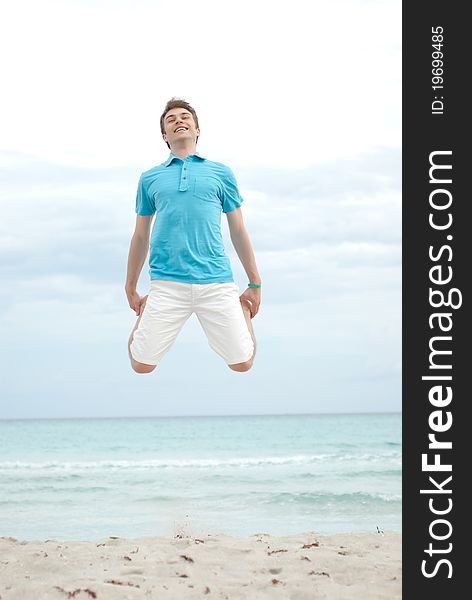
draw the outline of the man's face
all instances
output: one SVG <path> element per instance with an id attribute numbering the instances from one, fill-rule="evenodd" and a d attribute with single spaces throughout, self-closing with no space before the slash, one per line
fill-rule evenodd
<path id="1" fill-rule="evenodd" d="M 164 119 L 164 128 L 165 132 L 163 136 L 164 141 L 169 143 L 172 148 L 173 145 L 178 146 L 183 145 L 189 141 L 196 142 L 196 138 L 200 135 L 200 131 L 196 126 L 194 119 L 191 113 L 186 109 L 177 107 L 168 111 Z"/>

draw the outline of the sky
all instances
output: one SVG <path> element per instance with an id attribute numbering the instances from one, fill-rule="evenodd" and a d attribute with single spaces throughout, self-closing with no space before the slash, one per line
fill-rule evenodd
<path id="1" fill-rule="evenodd" d="M 388 412 L 401 410 L 401 1 L 385 0 L 258 2 L 111 0 L 18 1 L 3 7 L 0 31 L 4 92 L 0 114 L 1 219 L 0 224 L 0 325 L 3 341 L 1 347 L 0 418 L 42 418 L 350 412 Z M 227 164 L 235 173 L 243 200 L 242 211 L 262 280 L 262 304 L 252 324 L 259 344 L 253 369 L 244 373 L 232 372 L 210 348 L 194 314 L 186 324 L 174 345 L 153 373 L 139 376 L 130 369 L 126 343 L 136 320 L 124 293 L 128 250 L 135 223 L 135 195 L 140 173 L 167 159 L 169 151 L 160 135 L 159 116 L 171 96 L 187 99 L 197 111 L 201 133 L 197 149 L 202 156 Z M 243 293 L 248 279 L 230 242 L 226 218 L 222 214 L 222 233 L 237 285 Z M 147 262 L 137 289 L 142 296 L 150 290 Z"/>

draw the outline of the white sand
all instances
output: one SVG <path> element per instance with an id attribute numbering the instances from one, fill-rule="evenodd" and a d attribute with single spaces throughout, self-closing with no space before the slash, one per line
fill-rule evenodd
<path id="1" fill-rule="evenodd" d="M 184 600 L 198 598 L 236 600 L 240 599 L 255 600 L 270 598 L 292 600 L 334 599 L 393 600 L 401 598 L 401 534 L 388 532 L 384 534 L 342 534 L 323 536 L 311 532 L 280 537 L 259 533 L 244 539 L 218 534 L 197 538 L 190 536 L 172 538 L 146 537 L 133 539 L 109 538 L 97 541 L 20 541 L 10 537 L 0 537 L 0 600 L 88 599 L 109 600 L 133 599 Z"/>

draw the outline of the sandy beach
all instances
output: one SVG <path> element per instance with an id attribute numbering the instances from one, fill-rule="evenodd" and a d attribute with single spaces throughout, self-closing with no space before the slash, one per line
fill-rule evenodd
<path id="1" fill-rule="evenodd" d="M 23 541 L 10 537 L 0 537 L 0 600 L 88 599 L 113 600 L 146 598 L 155 599 L 173 599 L 216 598 L 229 600 L 279 598 L 294 600 L 331 599 L 393 600 L 401 597 L 401 533 L 317 535 L 313 532 L 276 537 L 261 532 L 243 539 L 220 534 L 197 537 L 181 534 L 172 537 L 143 537 L 132 539 L 110 537 L 94 541 Z"/>

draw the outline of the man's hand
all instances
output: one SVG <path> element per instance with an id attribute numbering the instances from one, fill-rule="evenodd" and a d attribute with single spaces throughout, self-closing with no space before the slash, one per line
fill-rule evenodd
<path id="1" fill-rule="evenodd" d="M 240 301 L 249 306 L 251 314 L 251 320 L 258 313 L 261 300 L 261 288 L 247 288 L 244 293 L 240 297 Z"/>
<path id="2" fill-rule="evenodd" d="M 136 290 L 132 290 L 130 291 L 126 290 L 128 301 L 131 309 L 135 311 L 137 316 L 141 315 L 144 309 L 148 296 L 140 297 Z"/>

